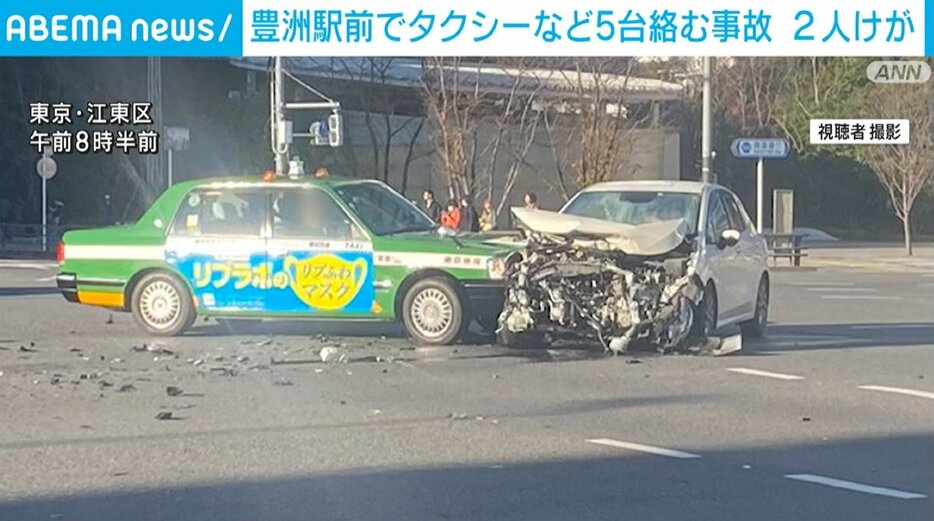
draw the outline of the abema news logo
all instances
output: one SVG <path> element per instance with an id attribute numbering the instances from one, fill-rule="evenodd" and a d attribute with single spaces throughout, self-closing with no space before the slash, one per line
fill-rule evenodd
<path id="1" fill-rule="evenodd" d="M 96 2 L 45 2 L 38 6 L 24 2 L 7 2 L 0 8 L 2 54 L 10 56 L 54 56 L 93 55 L 106 56 L 153 55 L 168 56 L 239 55 L 242 47 L 241 6 L 236 2 L 182 2 L 175 0 L 149 4 L 145 7 L 111 0 Z M 23 3 L 22 7 L 9 4 Z"/>

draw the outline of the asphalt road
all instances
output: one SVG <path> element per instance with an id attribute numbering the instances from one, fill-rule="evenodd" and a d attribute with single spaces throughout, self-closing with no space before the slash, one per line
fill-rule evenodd
<path id="1" fill-rule="evenodd" d="M 0 265 L 0 520 L 266 520 L 371 519 L 390 520 L 479 519 L 580 520 L 590 519 L 929 520 L 934 514 L 934 423 L 934 271 L 848 271 L 841 269 L 775 273 L 770 339 L 724 357 L 638 355 L 609 358 L 578 348 L 512 353 L 475 338 L 472 344 L 442 349 L 414 349 L 394 326 L 297 323 L 267 325 L 249 336 L 227 335 L 212 323 L 200 323 L 191 336 L 154 342 L 138 333 L 130 316 L 66 303 L 52 288 L 51 271 L 25 262 Z M 348 363 L 315 364 L 316 352 L 325 345 L 345 349 Z"/>

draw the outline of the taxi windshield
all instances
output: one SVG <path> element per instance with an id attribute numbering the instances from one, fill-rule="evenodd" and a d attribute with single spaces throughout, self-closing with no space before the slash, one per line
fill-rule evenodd
<path id="1" fill-rule="evenodd" d="M 420 232 L 431 231 L 436 227 L 435 223 L 412 203 L 384 184 L 377 182 L 361 182 L 342 185 L 335 188 L 337 195 L 354 211 L 365 226 L 375 234 L 382 236 L 408 232 Z"/>

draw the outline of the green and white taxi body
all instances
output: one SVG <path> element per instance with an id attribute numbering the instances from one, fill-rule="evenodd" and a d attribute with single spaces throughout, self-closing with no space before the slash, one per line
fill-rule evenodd
<path id="1" fill-rule="evenodd" d="M 327 319 L 402 320 L 413 339 L 430 345 L 454 342 L 473 318 L 488 327 L 494 323 L 503 303 L 502 275 L 508 250 L 479 240 L 440 234 L 431 220 L 406 199 L 381 182 L 329 177 L 264 180 L 241 178 L 200 180 L 178 184 L 166 191 L 135 225 L 69 232 L 59 246 L 60 270 L 56 283 L 69 301 L 133 312 L 141 328 L 154 335 L 176 335 L 187 329 L 198 316 L 211 316 L 235 325 L 235 319 L 318 318 Z"/>

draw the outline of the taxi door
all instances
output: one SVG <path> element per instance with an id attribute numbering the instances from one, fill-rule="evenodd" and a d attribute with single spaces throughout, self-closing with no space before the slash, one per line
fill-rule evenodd
<path id="1" fill-rule="evenodd" d="M 224 188 L 197 189 L 188 194 L 181 204 L 166 241 L 165 252 L 166 260 L 186 281 L 192 290 L 198 309 L 203 313 L 224 315 L 255 314 L 264 310 L 266 305 L 266 242 L 264 234 L 267 211 L 267 197 L 260 188 Z"/>
<path id="2" fill-rule="evenodd" d="M 354 317 L 367 319 L 377 313 L 374 297 L 374 268 L 372 244 L 328 192 L 313 186 L 288 186 L 273 188 L 269 201 L 271 229 L 267 244 L 267 256 L 273 276 L 266 297 L 266 311 L 272 315 L 312 315 L 324 318 Z"/>

